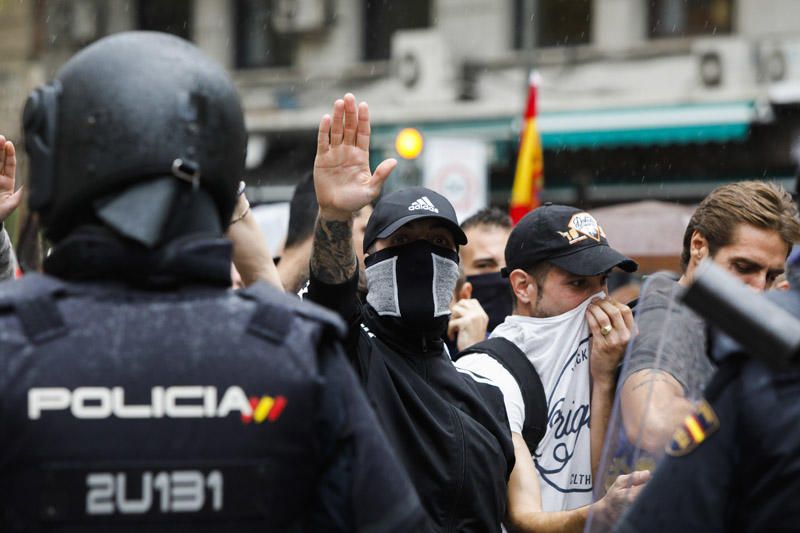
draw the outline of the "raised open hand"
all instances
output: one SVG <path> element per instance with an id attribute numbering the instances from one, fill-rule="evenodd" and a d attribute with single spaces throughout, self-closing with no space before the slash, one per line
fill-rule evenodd
<path id="1" fill-rule="evenodd" d="M 325 114 L 319 124 L 317 151 L 314 168 L 314 180 L 316 193 L 322 217 L 328 219 L 349 219 L 353 213 L 373 201 L 379 195 L 382 185 L 397 163 L 395 159 L 387 159 L 378 166 L 374 173 L 370 172 L 369 159 L 370 126 L 368 105 L 364 102 L 356 106 L 355 97 L 349 93 L 334 103 L 332 116 Z"/>
<path id="2" fill-rule="evenodd" d="M 4 136 L 0 135 L 0 222 L 4 221 L 18 206 L 21 202 L 22 198 L 22 187 L 15 192 L 16 160 L 16 154 L 14 145 L 11 141 L 7 141 Z"/>

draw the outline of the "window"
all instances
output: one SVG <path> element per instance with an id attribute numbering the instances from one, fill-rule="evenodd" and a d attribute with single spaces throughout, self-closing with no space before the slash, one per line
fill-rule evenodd
<path id="1" fill-rule="evenodd" d="M 291 65 L 294 45 L 294 40 L 290 35 L 282 34 L 276 31 L 272 17 L 274 0 L 236 0 L 236 68 L 256 68 L 285 67 Z"/>
<path id="2" fill-rule="evenodd" d="M 590 42 L 591 12 L 591 0 L 539 0 L 539 14 L 540 18 L 538 27 L 537 45 L 541 47 L 586 44 Z"/>
<path id="3" fill-rule="evenodd" d="M 65 52 L 69 50 L 76 50 L 85 46 L 106 34 L 108 30 L 109 7 L 106 1 L 100 0 L 73 0 L 69 2 L 60 2 L 37 0 L 32 3 L 33 24 L 32 30 L 34 58 L 50 51 Z M 0 11 L 2 11 L 2 2 L 0 2 Z"/>
<path id="4" fill-rule="evenodd" d="M 591 39 L 591 22 L 592 0 L 538 0 L 534 3 L 530 0 L 514 0 L 514 14 L 515 18 L 514 45 L 517 49 L 529 48 L 532 34 L 538 47 L 566 46 L 588 44 Z M 535 14 L 530 13 L 535 7 Z"/>
<path id="5" fill-rule="evenodd" d="M 366 0 L 364 15 L 364 60 L 377 60 L 390 58 L 392 34 L 397 30 L 406 29 L 425 28 L 430 26 L 431 12 L 430 0 L 404 0 L 400 2 L 393 0 Z"/>
<path id="6" fill-rule="evenodd" d="M 162 0 L 139 0 L 138 7 L 138 25 L 139 29 L 165 32 L 173 34 L 189 40 L 191 36 L 191 0 L 171 0 L 167 2 Z"/>
<path id="7" fill-rule="evenodd" d="M 732 7 L 733 0 L 651 0 L 649 7 L 649 35 L 653 38 L 724 34 L 730 33 L 732 29 Z"/>

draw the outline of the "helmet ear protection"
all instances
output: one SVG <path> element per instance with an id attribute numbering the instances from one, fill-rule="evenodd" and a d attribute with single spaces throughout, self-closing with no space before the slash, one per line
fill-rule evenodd
<path id="1" fill-rule="evenodd" d="M 244 169 L 246 143 L 245 124 L 239 96 L 227 72 L 190 42 L 160 32 L 123 32 L 104 37 L 75 54 L 56 72 L 55 81 L 31 92 L 23 112 L 24 140 L 30 163 L 28 204 L 31 211 L 38 214 L 47 238 L 56 244 L 80 224 L 111 224 L 109 217 L 100 217 L 98 209 L 112 198 L 140 196 L 134 204 L 152 212 L 152 201 L 138 186 L 165 177 L 183 179 L 212 199 L 215 211 L 202 216 L 216 218 L 221 226 L 229 222 L 236 200 L 236 186 Z M 113 225 L 138 225 L 144 209 L 115 209 Z M 172 234 L 196 231 L 196 225 L 176 226 L 178 218 L 169 217 Z M 172 215 L 195 207 L 178 203 L 162 206 Z M 117 217 L 124 210 L 130 217 Z"/>
<path id="2" fill-rule="evenodd" d="M 24 140 L 30 163 L 30 186 L 28 199 L 30 208 L 34 211 L 40 211 L 50 203 L 53 197 L 55 180 L 55 154 L 59 95 L 61 94 L 61 84 L 57 81 L 35 88 L 28 98 L 23 111 L 23 118 Z"/>

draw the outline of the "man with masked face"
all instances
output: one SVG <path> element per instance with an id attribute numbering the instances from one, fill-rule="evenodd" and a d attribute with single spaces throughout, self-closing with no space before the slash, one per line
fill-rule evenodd
<path id="1" fill-rule="evenodd" d="M 506 213 L 495 207 L 488 207 L 480 210 L 462 222 L 461 227 L 467 237 L 467 243 L 458 250 L 465 280 L 456 293 L 448 328 L 447 345 L 452 355 L 480 341 L 512 312 L 512 297 L 507 281 L 500 276 L 500 269 L 505 266 L 504 253 L 505 245 L 511 231 L 511 219 Z"/>
<path id="2" fill-rule="evenodd" d="M 481 210 L 463 221 L 461 226 L 469 242 L 460 249 L 460 256 L 463 269 L 471 289 L 470 295 L 479 302 L 489 317 L 488 332 L 493 330 L 512 312 L 513 300 L 507 280 L 502 277 L 500 271 L 505 265 L 504 250 L 512 228 L 511 220 L 507 213 L 495 207 L 489 207 Z"/>
<path id="3" fill-rule="evenodd" d="M 320 209 L 310 267 L 311 278 L 307 297 L 339 312 L 349 324 L 347 350 L 386 435 L 405 466 L 430 517 L 433 531 L 498 532 L 506 510 L 506 483 L 513 464 L 513 449 L 500 391 L 495 386 L 456 369 L 443 346 L 442 336 L 447 326 L 450 302 L 458 275 L 458 247 L 467 241 L 458 225 L 453 206 L 441 195 L 419 186 L 387 194 L 378 201 L 367 225 L 363 243 L 368 291 L 364 306 L 357 300 L 357 262 L 352 243 L 352 215 L 377 197 L 383 182 L 396 164 L 394 160 L 383 161 L 372 174 L 369 168 L 369 117 L 366 102 L 357 106 L 351 93 L 334 103 L 333 116 L 325 115 L 320 123 L 314 180 Z"/>
<path id="4" fill-rule="evenodd" d="M 580 531 L 587 518 L 592 500 L 593 483 L 613 399 L 616 366 L 623 355 L 634 325 L 630 308 L 605 297 L 607 275 L 615 266 L 629 272 L 637 270 L 637 264 L 611 248 L 604 232 L 591 215 L 574 207 L 546 204 L 525 216 L 511 233 L 505 248 L 503 275 L 508 278 L 515 298 L 514 313 L 495 329 L 491 337 L 511 341 L 512 354 L 488 354 L 475 347 L 455 364 L 492 380 L 503 390 L 517 461 L 509 483 L 509 519 L 516 528 L 528 531 Z M 610 520 L 623 502 L 633 497 L 648 476 L 642 472 L 620 477 L 604 497 L 592 506 L 597 518 Z"/>

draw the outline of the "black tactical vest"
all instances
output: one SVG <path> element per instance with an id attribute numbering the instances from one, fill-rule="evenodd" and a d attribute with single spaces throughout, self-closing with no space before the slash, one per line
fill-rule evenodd
<path id="1" fill-rule="evenodd" d="M 199 531 L 300 530 L 311 502 L 325 444 L 314 424 L 323 380 L 319 379 L 320 345 L 331 342 L 341 322 L 326 311 L 301 304 L 262 285 L 237 293 L 214 288 L 186 288 L 167 293 L 130 290 L 119 285 L 68 283 L 38 275 L 29 275 L 0 287 L 0 531 L 58 530 L 62 531 L 181 530 Z"/>

